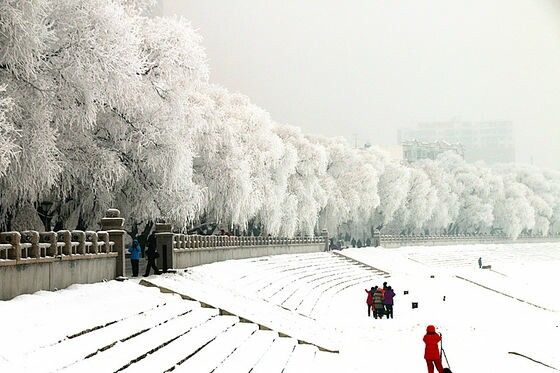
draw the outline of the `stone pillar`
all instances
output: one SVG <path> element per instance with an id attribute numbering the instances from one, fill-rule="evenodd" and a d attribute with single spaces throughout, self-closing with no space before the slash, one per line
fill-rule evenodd
<path id="1" fill-rule="evenodd" d="M 71 231 L 71 237 L 72 241 L 77 242 L 78 242 L 76 253 L 81 255 L 86 254 L 86 250 L 85 245 L 86 236 L 85 232 L 76 230 Z"/>
<path id="2" fill-rule="evenodd" d="M 40 256 L 39 239 L 39 233 L 36 231 L 25 231 L 21 233 L 21 242 L 23 243 L 27 243 L 31 244 L 31 247 L 28 253 L 27 257 L 32 258 L 39 258 Z"/>
<path id="3" fill-rule="evenodd" d="M 174 269 L 174 253 L 173 249 L 174 245 L 174 235 L 171 224 L 160 223 L 156 223 L 155 229 L 155 233 L 157 252 L 159 253 L 159 257 L 157 261 L 158 268 L 164 272 L 166 272 L 170 269 Z"/>
<path id="4" fill-rule="evenodd" d="M 8 259 L 20 261 L 21 259 L 21 245 L 20 247 L 21 239 L 21 234 L 18 232 L 12 231 L 14 232 L 8 232 L 0 233 L 0 243 L 5 244 L 11 244 L 12 248 L 8 252 Z"/>
<path id="5" fill-rule="evenodd" d="M 117 266 L 115 274 L 116 277 L 125 276 L 125 249 L 124 238 L 126 233 L 123 229 L 124 225 L 124 218 L 120 218 L 120 211 L 117 209 L 108 209 L 104 218 L 101 219 L 101 229 L 108 232 L 110 241 L 114 242 L 113 250 L 117 253 Z M 108 247 L 106 251 L 109 251 Z"/>
<path id="6" fill-rule="evenodd" d="M 85 232 L 86 238 L 86 240 L 92 244 L 90 246 L 86 248 L 86 254 L 97 254 L 98 252 L 98 237 L 97 232 L 93 231 L 87 231 Z"/>
<path id="7" fill-rule="evenodd" d="M 329 238 L 327 229 L 322 229 L 321 234 L 322 238 L 323 236 L 324 244 L 324 251 L 328 251 L 330 250 L 329 243 Z"/>

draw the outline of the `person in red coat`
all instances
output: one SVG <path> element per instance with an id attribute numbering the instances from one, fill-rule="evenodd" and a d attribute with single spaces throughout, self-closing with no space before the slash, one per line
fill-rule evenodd
<path id="1" fill-rule="evenodd" d="M 426 361 L 428 368 L 428 373 L 434 373 L 434 364 L 439 373 L 443 373 L 443 369 L 440 352 L 438 345 L 441 340 L 441 335 L 436 333 L 436 329 L 434 325 L 429 325 L 426 330 L 426 334 L 423 338 L 425 345 L 425 352 L 424 357 Z"/>
<path id="2" fill-rule="evenodd" d="M 375 292 L 375 288 L 373 287 L 369 290 L 365 289 L 366 293 L 368 294 L 366 302 L 368 307 L 368 317 L 372 316 L 371 315 L 371 311 L 373 311 L 372 307 L 373 305 L 373 295 Z"/>

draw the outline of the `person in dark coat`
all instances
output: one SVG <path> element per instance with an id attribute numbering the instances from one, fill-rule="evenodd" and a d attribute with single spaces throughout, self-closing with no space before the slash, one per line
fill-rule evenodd
<path id="1" fill-rule="evenodd" d="M 146 268 L 144 276 L 145 277 L 149 276 L 150 272 L 150 268 L 153 268 L 155 274 L 161 274 L 155 262 L 159 255 L 156 244 L 155 236 L 152 232 L 148 239 L 148 249 L 145 253 L 147 257 L 148 262 Z"/>
<path id="2" fill-rule="evenodd" d="M 384 297 L 383 292 L 381 288 L 377 288 L 377 289 L 373 296 L 374 314 L 374 318 L 382 318 L 384 313 L 384 307 L 383 303 Z"/>
<path id="3" fill-rule="evenodd" d="M 391 286 L 387 286 L 387 287 L 384 293 L 384 302 L 385 312 L 387 316 L 387 318 L 393 318 L 393 307 L 395 294 Z"/>
<path id="4" fill-rule="evenodd" d="M 440 349 L 439 351 L 438 343 L 442 340 L 441 335 L 436 333 L 436 329 L 434 325 L 429 325 L 426 330 L 426 334 L 423 338 L 425 345 L 425 352 L 424 357 L 426 361 L 429 373 L 434 373 L 434 364 L 439 373 L 443 373 L 444 372 L 441 360 Z"/>
<path id="5" fill-rule="evenodd" d="M 365 289 L 366 293 L 368 294 L 366 302 L 368 307 L 368 317 L 372 316 L 371 315 L 371 311 L 373 311 L 373 295 L 375 292 L 375 288 L 373 287 L 369 290 Z"/>
<path id="6" fill-rule="evenodd" d="M 128 250 L 128 251 L 131 255 L 130 256 L 132 271 L 132 277 L 136 277 L 138 276 L 139 268 L 139 262 L 142 249 L 140 245 L 138 240 L 134 239 L 132 245 Z"/>
<path id="7" fill-rule="evenodd" d="M 478 260 L 479 269 L 483 268 L 482 267 L 482 259 L 480 256 Z"/>

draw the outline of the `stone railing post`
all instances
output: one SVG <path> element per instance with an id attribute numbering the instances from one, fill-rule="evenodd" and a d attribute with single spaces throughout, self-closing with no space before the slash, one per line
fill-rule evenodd
<path id="1" fill-rule="evenodd" d="M 66 230 L 61 230 L 57 232 L 57 241 L 62 243 L 63 241 L 64 245 L 62 248 L 62 255 L 71 255 L 73 254 L 72 249 L 71 239 L 71 235 L 70 231 Z"/>
<path id="2" fill-rule="evenodd" d="M 56 233 L 51 231 L 52 232 L 40 232 L 39 235 L 39 242 L 43 243 L 47 243 L 50 245 L 46 248 L 45 252 L 45 256 L 55 257 L 58 255 L 57 242 L 57 237 Z"/>
<path id="3" fill-rule="evenodd" d="M 35 258 L 35 259 L 40 257 L 39 240 L 39 232 L 35 231 L 25 231 L 21 233 L 21 242 L 27 243 L 31 243 L 31 247 L 29 251 L 27 256 L 31 258 Z"/>
<path id="4" fill-rule="evenodd" d="M 93 231 L 87 231 L 85 232 L 86 238 L 86 240 L 91 243 L 89 247 L 87 248 L 85 253 L 88 254 L 97 254 L 98 252 L 98 237 L 97 232 Z"/>
<path id="5" fill-rule="evenodd" d="M 72 230 L 71 235 L 72 241 L 78 242 L 77 251 L 76 249 L 77 254 L 86 254 L 86 249 L 85 244 L 86 236 L 85 232 L 76 230 Z"/>
<path id="6" fill-rule="evenodd" d="M 126 233 L 123 229 L 124 225 L 124 218 L 120 218 L 120 211 L 117 209 L 108 209 L 104 218 L 101 219 L 101 229 L 108 232 L 110 241 L 114 242 L 113 250 L 117 253 L 117 258 L 116 277 L 125 276 L 125 249 L 124 238 Z M 107 247 L 107 252 L 110 250 Z"/>
<path id="7" fill-rule="evenodd" d="M 8 253 L 8 259 L 17 260 L 19 261 L 21 258 L 21 249 L 20 245 L 21 239 L 21 233 L 13 231 L 15 232 L 8 232 L 0 233 L 0 243 L 7 244 L 11 244 L 12 248 Z"/>
<path id="8" fill-rule="evenodd" d="M 160 255 L 157 261 L 158 268 L 165 272 L 166 272 L 170 269 L 174 269 L 174 253 L 173 249 L 174 245 L 174 234 L 172 231 L 172 225 L 163 223 L 156 223 L 155 229 L 155 233 L 156 243 L 157 250 Z"/>

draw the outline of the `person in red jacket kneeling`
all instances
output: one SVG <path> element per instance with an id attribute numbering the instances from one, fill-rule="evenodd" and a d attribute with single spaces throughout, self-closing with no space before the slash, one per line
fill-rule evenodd
<path id="1" fill-rule="evenodd" d="M 429 373 L 434 373 L 434 365 L 439 373 L 443 373 L 443 369 L 440 352 L 438 344 L 441 340 L 441 335 L 437 334 L 435 326 L 429 325 L 426 330 L 426 334 L 423 338 L 425 345 L 425 352 L 424 357 L 426 361 L 428 368 Z"/>

